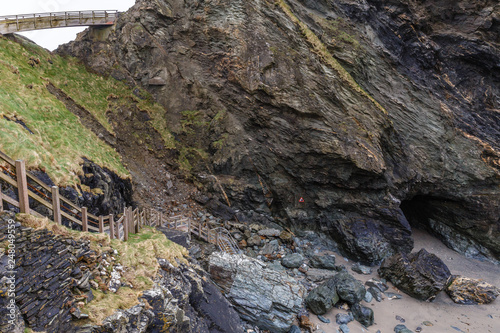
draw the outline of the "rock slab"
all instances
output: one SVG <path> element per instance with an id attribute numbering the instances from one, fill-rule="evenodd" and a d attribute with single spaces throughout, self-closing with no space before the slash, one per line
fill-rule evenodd
<path id="1" fill-rule="evenodd" d="M 460 276 L 453 276 L 451 282 L 446 288 L 446 292 L 455 303 L 468 305 L 479 304 L 487 304 L 492 302 L 497 298 L 500 293 L 500 289 L 484 281 L 476 279 L 472 279 Z"/>
<path id="2" fill-rule="evenodd" d="M 266 268 L 262 262 L 243 255 L 232 255 L 225 253 L 215 252 L 209 258 L 209 272 L 213 280 L 222 290 L 226 296 L 240 314 L 241 318 L 263 330 L 268 330 L 279 333 L 285 333 L 289 331 L 293 322 L 303 305 L 304 288 L 293 279 L 281 272 Z"/>

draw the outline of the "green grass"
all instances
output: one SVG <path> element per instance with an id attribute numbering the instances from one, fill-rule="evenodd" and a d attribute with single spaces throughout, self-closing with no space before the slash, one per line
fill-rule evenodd
<path id="1" fill-rule="evenodd" d="M 82 156 L 87 158 L 102 166 L 109 168 L 123 178 L 129 177 L 129 173 L 123 165 L 119 155 L 115 150 L 97 138 L 95 134 L 81 124 L 78 118 L 65 107 L 56 97 L 49 93 L 45 86 L 49 81 L 63 91 L 76 102 L 88 110 L 109 132 L 113 133 L 113 128 L 107 117 L 110 107 L 109 97 L 122 103 L 135 103 L 142 110 L 148 112 L 152 120 L 151 122 L 161 135 L 167 148 L 175 148 L 173 137 L 167 128 L 165 110 L 153 101 L 152 97 L 144 91 L 140 93 L 147 98 L 139 99 L 132 93 L 133 89 L 124 83 L 111 78 L 106 78 L 90 72 L 75 58 L 64 58 L 53 54 L 35 44 L 22 40 L 17 43 L 1 36 L 0 41 L 0 128 L 0 149 L 15 159 L 25 159 L 29 168 L 43 169 L 59 186 L 79 184 L 77 175 L 81 173 Z M 4 118 L 22 120 L 34 134 L 30 133 L 20 125 Z M 32 67 L 29 63 L 30 58 L 40 62 Z"/>

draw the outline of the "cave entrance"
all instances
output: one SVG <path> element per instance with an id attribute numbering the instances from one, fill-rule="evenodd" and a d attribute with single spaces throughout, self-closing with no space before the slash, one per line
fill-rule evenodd
<path id="1" fill-rule="evenodd" d="M 412 228 L 422 229 L 430 231 L 430 226 L 429 222 L 432 217 L 435 213 L 435 206 L 432 204 L 433 198 L 429 196 L 423 195 L 418 195 L 410 199 L 402 201 L 400 207 L 409 223 Z"/>

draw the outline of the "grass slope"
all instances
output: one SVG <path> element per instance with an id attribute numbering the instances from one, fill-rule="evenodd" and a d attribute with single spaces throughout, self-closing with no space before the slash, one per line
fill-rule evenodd
<path id="1" fill-rule="evenodd" d="M 0 132 L 0 149 L 13 158 L 26 160 L 28 167 L 42 169 L 59 185 L 73 185 L 79 183 L 78 175 L 81 171 L 81 158 L 85 157 L 100 165 L 108 168 L 124 178 L 130 175 L 123 165 L 117 152 L 98 138 L 91 130 L 84 127 L 76 116 L 69 111 L 56 97 L 49 93 L 45 86 L 49 82 L 61 89 L 76 102 L 88 110 L 109 132 L 113 133 L 113 128 L 106 115 L 108 111 L 108 95 L 126 101 L 133 100 L 139 108 L 149 113 L 154 127 L 158 130 L 164 139 L 166 147 L 173 148 L 172 137 L 166 126 L 164 109 L 153 103 L 151 98 L 139 99 L 133 94 L 129 86 L 112 78 L 105 78 L 87 71 L 83 65 L 73 58 L 62 58 L 26 40 L 13 41 L 4 37 L 0 37 Z M 141 95 L 150 96 L 141 91 Z M 20 122 L 25 123 L 27 130 Z"/>

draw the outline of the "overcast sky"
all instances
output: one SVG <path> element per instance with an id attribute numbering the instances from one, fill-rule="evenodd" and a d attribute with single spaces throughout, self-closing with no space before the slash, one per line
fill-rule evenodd
<path id="1" fill-rule="evenodd" d="M 51 12 L 81 10 L 114 10 L 125 11 L 135 4 L 135 0 L 0 0 L 0 16 L 15 14 L 25 14 Z M 86 27 L 72 27 L 68 28 L 62 28 L 42 30 L 20 33 L 38 44 L 50 50 L 54 50 L 59 45 L 75 39 L 77 33 L 84 30 Z"/>

